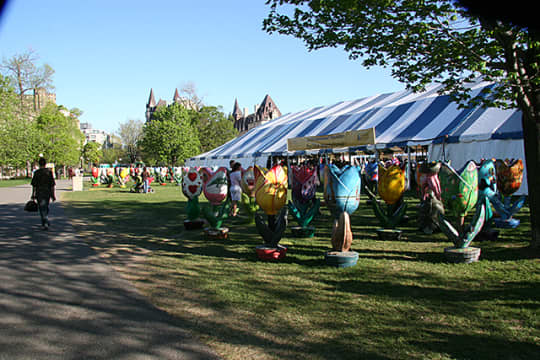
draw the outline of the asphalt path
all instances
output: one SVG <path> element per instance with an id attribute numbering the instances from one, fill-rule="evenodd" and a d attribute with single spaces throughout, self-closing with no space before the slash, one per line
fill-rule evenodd
<path id="1" fill-rule="evenodd" d="M 48 231 L 42 230 L 38 213 L 23 212 L 24 203 L 30 199 L 31 188 L 28 184 L 10 188 L 0 188 L 0 359 L 220 359 L 213 351 L 190 336 L 179 321 L 153 306 L 81 239 L 75 236 L 73 228 L 65 217 L 61 202 L 51 203 L 49 217 L 51 225 Z M 71 182 L 57 181 L 57 198 L 61 199 L 61 192 L 71 190 Z"/>

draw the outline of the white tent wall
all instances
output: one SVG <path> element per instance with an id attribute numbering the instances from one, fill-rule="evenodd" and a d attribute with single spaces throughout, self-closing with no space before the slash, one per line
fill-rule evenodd
<path id="1" fill-rule="evenodd" d="M 213 159 L 211 158 L 205 158 L 204 160 L 197 158 L 193 158 L 186 160 L 186 166 L 191 167 L 224 167 L 229 168 L 230 162 L 232 160 L 241 164 L 244 169 L 249 168 L 247 167 L 257 165 L 262 167 L 266 167 L 267 161 L 268 156 L 264 155 L 265 156 L 256 157 L 224 158 Z"/>
<path id="2" fill-rule="evenodd" d="M 514 195 L 528 194 L 528 189 L 523 140 L 503 140 L 491 139 L 493 140 L 452 143 L 444 145 L 444 156 L 443 153 L 443 144 L 429 144 L 428 157 L 430 161 L 447 159 L 445 160 L 451 160 L 451 165 L 456 169 L 461 169 L 469 160 L 473 160 L 478 163 L 483 159 L 522 159 L 525 167 L 523 178 L 523 182 L 520 188 Z"/>

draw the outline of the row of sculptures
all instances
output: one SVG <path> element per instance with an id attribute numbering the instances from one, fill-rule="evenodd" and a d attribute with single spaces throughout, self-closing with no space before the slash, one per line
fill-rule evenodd
<path id="1" fill-rule="evenodd" d="M 418 226 L 426 235 L 440 230 L 455 244 L 444 251 L 468 252 L 469 245 L 480 232 L 489 233 L 492 227 L 516 227 L 520 222 L 512 217 L 524 204 L 525 196 L 512 201 L 512 195 L 520 188 L 523 177 L 523 164 L 521 160 L 484 160 L 480 164 L 470 161 L 461 170 L 456 170 L 449 163 L 438 161 L 421 163 L 417 168 L 415 178 L 420 199 L 418 214 Z M 363 173 L 365 181 L 364 189 L 382 226 L 377 231 L 381 237 L 386 233 L 401 235 L 397 228 L 404 222 L 407 204 L 403 199 L 406 188 L 408 171 L 407 164 L 395 160 L 386 162 L 369 162 L 362 167 L 347 165 L 339 167 L 334 164 L 325 165 L 321 173 L 323 186 L 323 202 L 333 215 L 332 238 L 332 250 L 326 254 L 327 262 L 342 267 L 353 265 L 359 254 L 350 251 L 353 237 L 350 224 L 350 216 L 359 207 Z M 299 225 L 291 228 L 295 236 L 313 236 L 315 229 L 310 224 L 319 211 L 321 200 L 315 196 L 319 181 L 316 167 L 310 165 L 290 166 L 292 176 L 291 201 L 287 202 L 288 183 L 288 169 L 278 164 L 269 170 L 258 166 L 241 169 L 242 198 L 239 203 L 247 222 L 254 223 L 265 243 L 256 250 L 262 258 L 282 258 L 288 249 L 279 243 L 287 227 L 288 214 L 292 215 Z M 215 170 L 204 167 L 178 168 L 146 168 L 161 184 L 172 182 L 182 186 L 182 190 L 188 201 L 186 210 L 187 218 L 184 224 L 187 229 L 201 228 L 205 222 L 209 225 L 205 230 L 208 235 L 226 237 L 229 230 L 222 225 L 229 215 L 231 204 L 229 193 L 227 168 L 221 167 Z M 135 187 L 142 182 L 141 178 L 142 168 L 101 169 L 102 173 L 96 167 L 91 175 L 94 183 L 103 182 L 109 186 L 115 181 L 123 188 L 131 176 L 135 182 Z M 210 205 L 201 209 L 198 198 L 202 192 Z M 474 209 L 474 215 L 467 225 L 465 219 Z M 479 249 L 474 256 L 479 257 Z"/>
<path id="2" fill-rule="evenodd" d="M 451 248 L 462 252 L 481 231 L 488 231 L 492 227 L 516 227 L 520 222 L 512 217 L 523 205 L 525 196 L 512 202 L 512 195 L 520 188 L 523 177 L 523 164 L 521 160 L 484 160 L 480 164 L 470 161 L 461 170 L 456 170 L 448 163 L 439 161 L 420 164 L 416 172 L 416 180 L 420 202 L 418 217 L 420 229 L 428 234 L 440 229 L 455 245 Z M 258 166 L 242 169 L 241 186 L 243 191 L 241 205 L 248 222 L 254 222 L 265 243 L 256 249 L 269 258 L 282 258 L 287 249 L 279 244 L 287 225 L 288 213 L 297 221 L 299 226 L 291 228 L 299 236 L 313 236 L 314 230 L 310 223 L 319 212 L 321 201 L 315 197 L 319 181 L 316 168 L 308 165 L 290 167 L 292 175 L 292 200 L 287 203 L 288 179 L 288 169 L 277 164 L 269 170 Z M 324 203 L 332 213 L 334 220 L 332 230 L 332 250 L 326 254 L 327 261 L 342 267 L 356 263 L 357 254 L 350 251 L 353 238 L 350 223 L 350 216 L 359 206 L 362 181 L 360 167 L 347 165 L 340 168 L 333 164 L 327 164 L 322 172 Z M 201 211 L 213 231 L 223 231 L 222 225 L 229 213 L 230 201 L 227 195 L 227 169 L 223 167 L 214 171 L 208 168 L 191 168 L 183 170 L 182 191 L 188 199 L 186 228 L 198 227 L 192 224 L 202 223 L 198 197 L 203 192 L 211 206 Z M 366 185 L 365 190 L 371 200 L 375 214 L 380 221 L 383 229 L 395 231 L 405 218 L 406 204 L 403 198 L 406 189 L 407 165 L 394 162 L 378 162 L 377 167 L 377 192 L 381 200 Z M 475 210 L 469 225 L 465 224 L 466 215 Z M 266 218 L 256 210 L 262 209 Z"/>
<path id="3" fill-rule="evenodd" d="M 93 167 L 91 171 L 91 180 L 92 186 L 96 187 L 100 185 L 104 185 L 108 187 L 113 187 L 115 184 L 124 189 L 131 178 L 135 184 L 133 189 L 136 193 L 142 191 L 142 173 L 145 168 L 152 181 L 155 181 L 162 185 L 165 185 L 169 183 L 174 183 L 177 185 L 181 185 L 183 168 L 179 167 L 132 167 L 120 167 L 113 167 L 103 168 Z"/>

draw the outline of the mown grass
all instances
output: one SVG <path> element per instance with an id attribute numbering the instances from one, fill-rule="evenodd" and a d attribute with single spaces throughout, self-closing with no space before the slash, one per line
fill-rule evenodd
<path id="1" fill-rule="evenodd" d="M 515 230 L 502 230 L 497 242 L 472 242 L 482 249 L 481 261 L 470 264 L 448 264 L 442 251 L 451 244 L 442 234 L 426 235 L 416 230 L 415 212 L 418 201 L 411 196 L 407 196 L 409 223 L 404 227 L 401 241 L 379 241 L 374 230 L 380 226 L 365 198 L 351 220 L 354 236 L 353 249 L 361 255 L 358 264 L 351 268 L 339 269 L 325 266 L 324 254 L 330 247 L 331 217 L 325 208 L 314 223 L 317 229 L 316 237 L 309 239 L 295 239 L 287 232 L 281 243 L 290 246 L 286 258 L 278 262 L 264 262 L 257 259 L 253 248 L 262 242 L 254 226 L 242 224 L 242 217 L 226 221 L 230 231 L 229 240 L 207 240 L 201 231 L 184 231 L 183 224 L 186 201 L 178 186 L 156 186 L 153 194 L 131 194 L 127 189 L 103 188 L 64 194 L 68 214 L 89 243 L 110 259 L 155 305 L 173 315 L 226 359 L 532 359 L 540 354 L 540 261 L 527 249 L 530 232 L 528 209 L 523 209 L 517 216 L 523 223 Z M 136 254 L 148 254 L 141 266 L 132 267 Z"/>
<path id="2" fill-rule="evenodd" d="M 14 179 L 0 180 L 0 187 L 10 187 L 27 184 L 30 184 L 31 180 L 30 178 L 26 179 Z"/>

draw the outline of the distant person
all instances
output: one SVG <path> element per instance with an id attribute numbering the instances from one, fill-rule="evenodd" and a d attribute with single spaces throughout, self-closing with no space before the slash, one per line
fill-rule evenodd
<path id="1" fill-rule="evenodd" d="M 145 167 L 144 166 L 142 173 L 143 189 L 143 193 L 148 193 L 149 187 L 149 179 L 150 175 L 148 169 Z"/>
<path id="2" fill-rule="evenodd" d="M 232 207 L 230 215 L 234 217 L 238 212 L 238 203 L 241 199 L 242 192 L 241 183 L 241 165 L 239 162 L 235 162 L 233 166 L 232 171 L 230 175 L 230 192 L 232 203 Z"/>
<path id="3" fill-rule="evenodd" d="M 56 202 L 55 191 L 55 181 L 51 170 L 46 167 L 46 161 L 43 157 L 38 160 L 39 168 L 34 173 L 31 183 L 32 187 L 32 199 L 37 199 L 39 211 L 41 219 L 42 227 L 44 230 L 48 230 L 50 223 L 48 219 L 50 198 L 51 199 Z"/>

